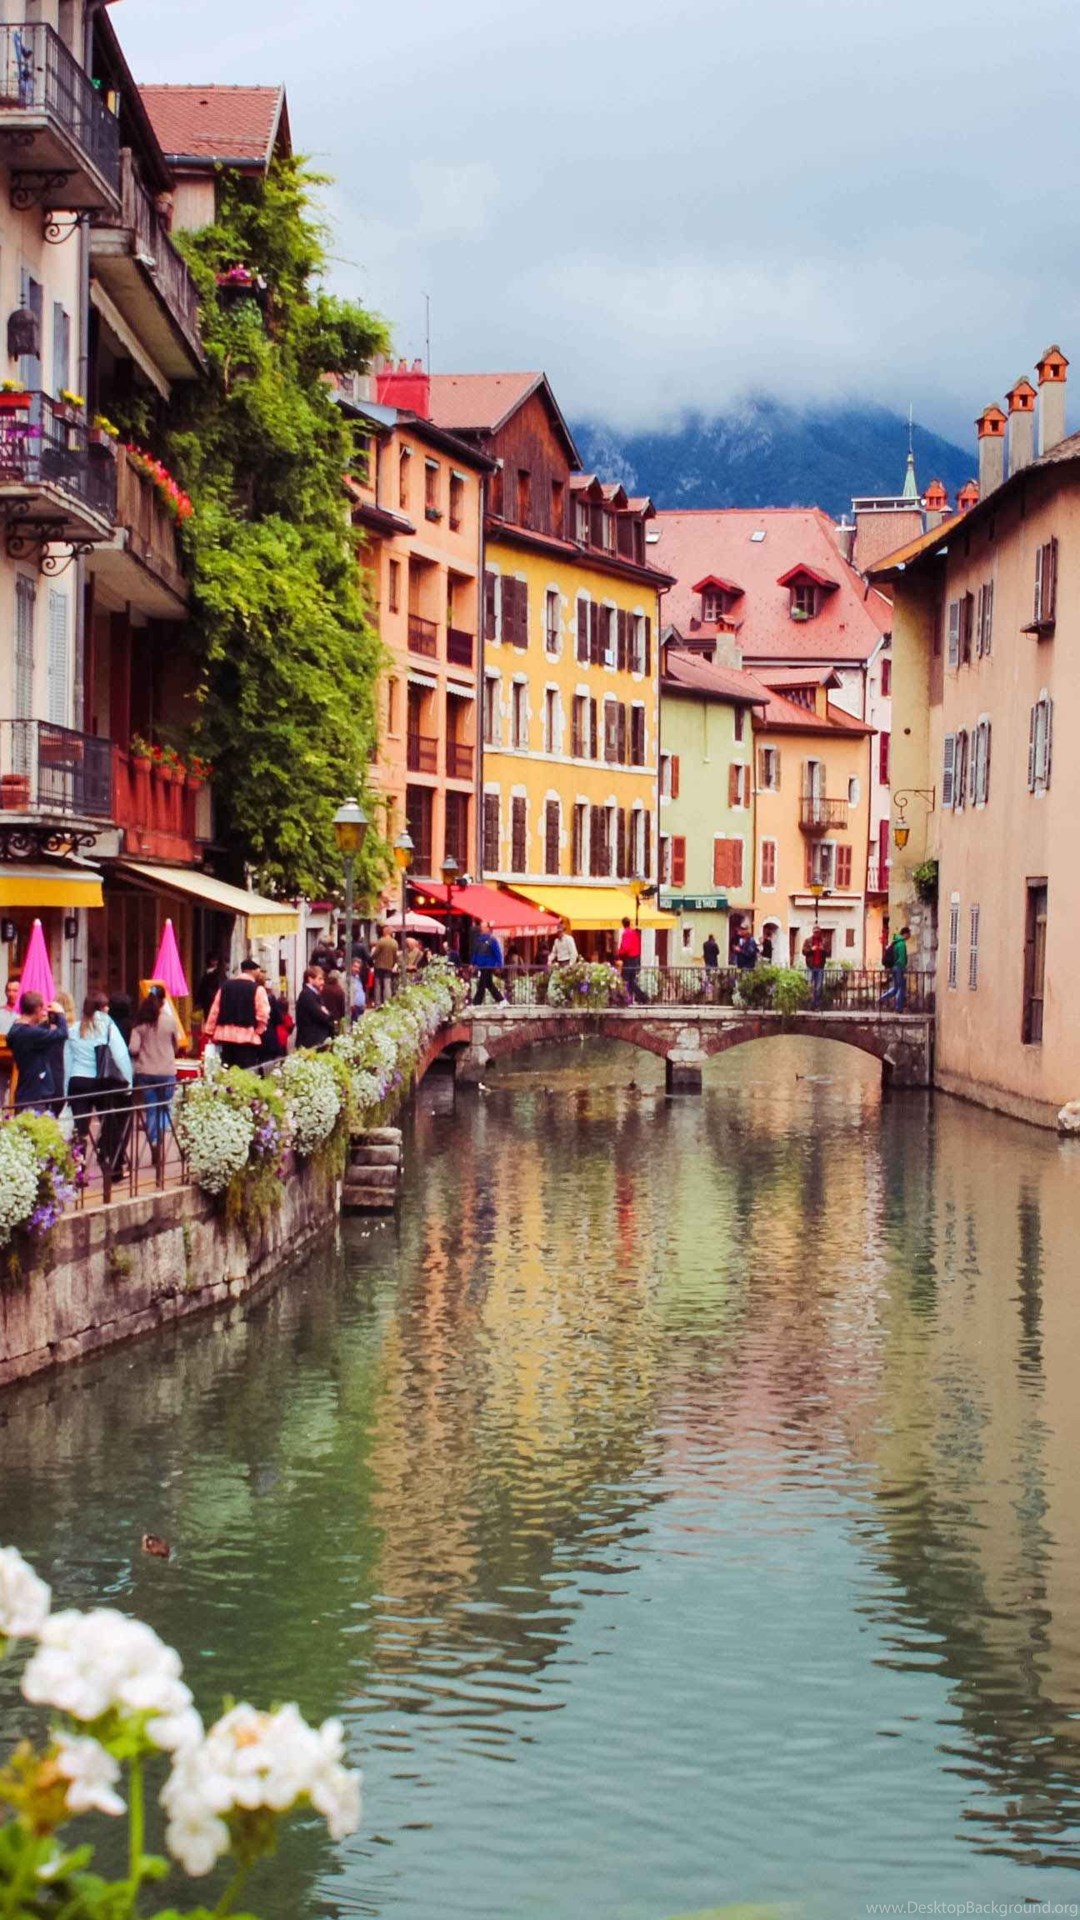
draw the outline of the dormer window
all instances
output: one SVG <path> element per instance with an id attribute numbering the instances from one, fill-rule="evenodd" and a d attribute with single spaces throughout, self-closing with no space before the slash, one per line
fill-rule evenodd
<path id="1" fill-rule="evenodd" d="M 710 588 L 704 592 L 702 599 L 702 618 L 705 623 L 717 623 L 723 619 L 730 603 L 728 595 L 722 589 Z"/>
<path id="2" fill-rule="evenodd" d="M 793 619 L 802 620 L 813 618 L 817 611 L 817 587 L 810 582 L 804 581 L 792 585 L 790 592 L 790 602 L 789 611 Z"/>
<path id="3" fill-rule="evenodd" d="M 838 589 L 839 583 L 836 579 L 824 574 L 805 564 L 800 564 L 792 568 L 778 579 L 777 585 L 789 591 L 789 617 L 795 621 L 804 621 L 814 618 L 821 610 L 827 596 Z"/>
<path id="4" fill-rule="evenodd" d="M 707 575 L 693 585 L 692 591 L 701 595 L 701 621 L 706 624 L 717 624 L 727 619 L 736 603 L 743 595 L 743 589 L 736 583 L 716 575 Z"/>
<path id="5" fill-rule="evenodd" d="M 588 503 L 580 501 L 576 503 L 575 518 L 575 535 L 578 542 L 582 544 L 588 544 L 589 540 L 590 520 Z"/>

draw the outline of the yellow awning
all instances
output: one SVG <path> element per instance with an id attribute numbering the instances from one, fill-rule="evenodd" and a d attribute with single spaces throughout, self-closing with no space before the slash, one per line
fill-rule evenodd
<path id="1" fill-rule="evenodd" d="M 96 869 L 59 866 L 26 866 L 20 865 L 0 868 L 0 907 L 48 908 L 100 908 L 103 904 L 101 874 Z"/>
<path id="2" fill-rule="evenodd" d="M 295 935 L 300 931 L 299 909 L 237 887 L 192 869 L 155 866 L 139 862 L 121 862 L 121 870 L 155 887 L 179 893 L 221 911 L 245 917 L 249 937 Z"/>
<path id="3" fill-rule="evenodd" d="M 593 931 L 618 929 L 625 916 L 634 924 L 635 902 L 633 894 L 625 888 L 593 886 L 571 887 L 522 886 L 515 882 L 514 891 L 534 904 L 567 920 L 574 931 Z M 660 910 L 653 899 L 642 899 L 637 923 L 644 929 L 675 929 L 679 924 L 676 916 Z"/>

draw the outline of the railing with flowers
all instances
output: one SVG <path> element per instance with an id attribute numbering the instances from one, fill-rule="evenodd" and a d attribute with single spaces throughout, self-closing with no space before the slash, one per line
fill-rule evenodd
<path id="1" fill-rule="evenodd" d="M 212 837 L 209 784 L 213 769 L 194 752 L 182 756 L 174 749 L 134 734 L 126 750 L 114 749 L 114 818 L 129 838 L 128 850 L 181 859 L 196 858 L 199 844 Z"/>
<path id="2" fill-rule="evenodd" d="M 192 516 L 194 509 L 190 496 L 182 489 L 162 461 L 139 447 L 127 443 L 125 450 L 133 468 L 150 482 L 170 517 L 180 525 Z"/>
<path id="3" fill-rule="evenodd" d="M 179 1656 L 150 1626 L 113 1608 L 53 1610 L 51 1590 L 15 1547 L 0 1547 L 0 1658 L 14 1641 L 29 1648 L 20 1683 L 24 1701 L 49 1713 L 48 1730 L 16 1747 L 0 1774 L 0 1912 L 15 1919 L 122 1920 L 143 1912 L 142 1889 L 168 1873 L 169 1862 L 146 1853 L 146 1787 L 158 1768 L 165 1775 L 159 1794 L 167 1853 L 189 1878 L 203 1879 L 229 1858 L 232 1872 L 212 1913 L 232 1913 L 252 1865 L 274 1852 L 282 1817 L 301 1808 L 320 1815 L 334 1841 L 355 1832 L 361 1816 L 361 1775 L 345 1765 L 343 1725 L 332 1719 L 311 1728 L 292 1703 L 267 1712 L 233 1702 L 207 1730 L 193 1703 Z M 72 1819 L 88 1815 L 128 1821 L 127 1871 L 119 1881 L 93 1874 L 94 1842 L 71 1847 L 66 1831 Z M 174 1900 L 155 1920 L 183 1920 Z M 187 1908 L 189 1920 L 210 1920 L 210 1907 Z"/>
<path id="4" fill-rule="evenodd" d="M 171 503 L 155 475 L 148 470 L 146 459 L 125 447 L 117 464 L 117 520 L 127 531 L 129 549 L 179 600 L 187 600 L 187 586 L 181 564 L 178 542 L 178 526 L 191 512 L 184 513 Z M 98 432 L 107 438 L 108 428 L 98 428 Z"/>

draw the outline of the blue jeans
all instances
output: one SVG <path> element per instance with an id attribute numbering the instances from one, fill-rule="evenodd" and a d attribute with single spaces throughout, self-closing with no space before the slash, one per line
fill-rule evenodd
<path id="1" fill-rule="evenodd" d="M 156 1146 L 164 1134 L 171 1126 L 170 1110 L 176 1087 L 176 1076 L 150 1075 L 136 1073 L 134 1079 L 146 1117 L 146 1132 L 152 1146 Z"/>
<path id="2" fill-rule="evenodd" d="M 825 976 L 825 967 L 810 967 L 809 972 L 811 991 L 811 1000 L 812 1008 L 816 1009 L 820 1006 Z"/>
<path id="3" fill-rule="evenodd" d="M 882 1005 L 893 1004 L 897 1012 L 903 1012 L 906 1002 L 906 971 L 901 968 L 893 968 L 892 973 L 892 983 L 885 993 L 882 998 Z"/>

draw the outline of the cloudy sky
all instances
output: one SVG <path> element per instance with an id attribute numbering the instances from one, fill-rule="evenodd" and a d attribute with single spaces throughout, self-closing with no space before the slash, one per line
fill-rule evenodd
<path id="1" fill-rule="evenodd" d="M 363 0 L 124 0 L 111 15 L 139 79 L 286 82 L 295 144 L 337 177 L 328 207 L 336 230 L 335 285 L 386 314 L 402 353 L 424 352 L 424 293 L 430 294 L 433 369 L 546 368 L 567 413 L 643 427 L 756 390 L 795 400 L 854 394 L 908 408 L 924 423 L 967 439 L 974 414 L 1008 387 L 1052 338 L 1080 357 L 1075 210 L 1080 171 L 1075 101 L 1080 19 L 1070 0 L 818 0 Z"/>

